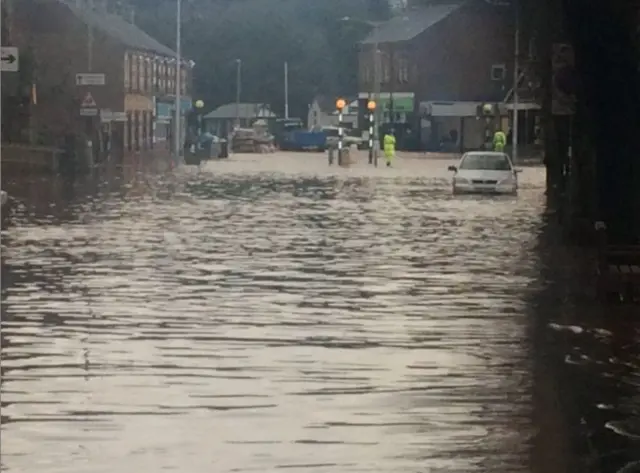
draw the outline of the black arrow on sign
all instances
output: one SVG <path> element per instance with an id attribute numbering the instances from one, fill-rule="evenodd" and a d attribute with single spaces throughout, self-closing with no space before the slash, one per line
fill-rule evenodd
<path id="1" fill-rule="evenodd" d="M 10 64 L 13 64 L 17 59 L 13 54 L 9 54 L 11 55 L 5 56 L 0 57 L 1 61 L 6 62 Z"/>

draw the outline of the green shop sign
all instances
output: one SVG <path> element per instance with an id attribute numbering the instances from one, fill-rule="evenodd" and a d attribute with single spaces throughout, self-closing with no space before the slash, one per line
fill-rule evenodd
<path id="1" fill-rule="evenodd" d="M 381 98 L 378 105 L 382 111 L 386 112 L 391 111 L 393 106 L 393 112 L 398 113 L 414 113 L 414 99 L 411 97 L 394 97 L 392 101 L 390 98 Z"/>

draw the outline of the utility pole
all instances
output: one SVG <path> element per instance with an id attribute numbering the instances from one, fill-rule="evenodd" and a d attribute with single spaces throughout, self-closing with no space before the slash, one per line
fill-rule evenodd
<path id="1" fill-rule="evenodd" d="M 512 160 L 514 164 L 517 163 L 518 157 L 518 141 L 519 137 L 518 133 L 519 125 L 519 114 L 518 109 L 519 105 L 518 84 L 519 80 L 520 32 L 520 25 L 519 4 L 519 0 L 513 0 L 513 2 L 515 13 L 514 42 L 514 68 L 513 91 L 513 104 L 512 155 Z"/>
<path id="2" fill-rule="evenodd" d="M 236 127 L 239 128 L 240 126 L 240 108 L 241 86 L 241 69 L 242 63 L 241 59 L 236 59 L 237 68 L 236 79 Z"/>
<path id="3" fill-rule="evenodd" d="M 374 62 L 374 100 L 376 104 L 376 108 L 374 110 L 373 143 L 373 155 L 374 165 L 377 167 L 380 144 L 379 136 L 380 118 L 380 108 L 381 110 L 380 102 L 381 80 L 381 66 L 380 61 L 381 57 L 379 49 L 379 43 L 376 41 L 373 46 Z"/>
<path id="4" fill-rule="evenodd" d="M 93 53 L 94 33 L 93 26 L 92 22 L 88 22 L 87 26 L 88 30 L 87 41 L 87 66 L 88 72 L 92 72 L 93 68 Z M 87 0 L 87 7 L 92 13 L 94 9 L 94 4 L 93 0 Z"/>
<path id="5" fill-rule="evenodd" d="M 175 83 L 176 87 L 175 94 L 175 114 L 174 149 L 176 164 L 180 163 L 181 149 L 181 64 L 182 60 L 181 55 L 181 19 L 182 14 L 181 7 L 182 0 L 177 0 L 176 11 L 176 79 Z"/>
<path id="6" fill-rule="evenodd" d="M 96 145 L 93 141 L 94 137 L 94 132 L 95 118 L 88 115 L 86 125 L 86 132 L 88 136 L 87 145 L 89 170 L 92 171 L 94 166 L 94 150 Z M 93 70 L 93 54 L 94 32 L 92 22 L 87 22 L 87 70 L 90 74 Z M 86 7 L 92 14 L 94 10 L 94 4 L 93 0 L 87 0 Z M 100 119 L 98 110 L 98 120 Z"/>
<path id="7" fill-rule="evenodd" d="M 285 106 L 285 119 L 289 119 L 289 101 L 288 97 L 289 93 L 288 88 L 288 64 L 286 61 L 284 64 L 284 84 Z"/>

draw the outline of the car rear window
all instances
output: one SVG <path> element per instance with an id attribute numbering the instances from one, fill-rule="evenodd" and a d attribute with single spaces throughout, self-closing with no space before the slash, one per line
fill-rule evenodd
<path id="1" fill-rule="evenodd" d="M 508 157 L 505 155 L 477 154 L 473 154 L 471 155 L 467 155 L 462 161 L 460 165 L 460 169 L 473 170 L 485 170 L 504 171 L 508 171 L 512 169 Z"/>

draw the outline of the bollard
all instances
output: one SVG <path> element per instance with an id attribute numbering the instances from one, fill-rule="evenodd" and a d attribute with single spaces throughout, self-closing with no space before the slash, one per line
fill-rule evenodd
<path id="1" fill-rule="evenodd" d="M 350 150 L 349 148 L 344 148 L 341 153 L 340 166 L 344 167 L 348 167 L 351 163 Z"/>
<path id="2" fill-rule="evenodd" d="M 333 146 L 330 146 L 328 150 L 328 161 L 329 165 L 332 165 L 334 161 L 334 157 L 335 149 Z"/>

